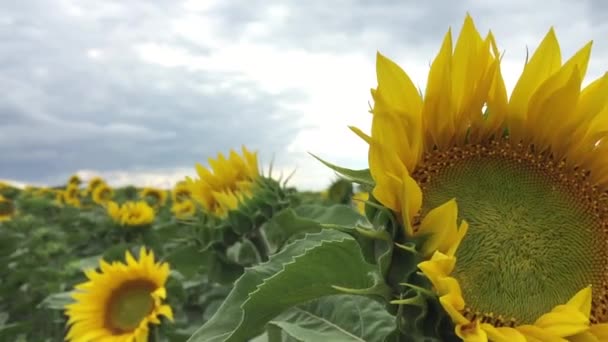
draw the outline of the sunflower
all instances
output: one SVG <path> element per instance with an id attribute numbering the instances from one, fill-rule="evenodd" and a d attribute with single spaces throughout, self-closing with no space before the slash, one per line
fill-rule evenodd
<path id="1" fill-rule="evenodd" d="M 90 180 L 89 181 L 87 189 L 87 193 L 90 194 L 92 194 L 97 187 L 105 183 L 104 179 L 100 177 L 95 177 Z"/>
<path id="2" fill-rule="evenodd" d="M 190 200 L 192 197 L 190 188 L 188 186 L 187 182 L 183 181 L 179 181 L 175 186 L 172 192 L 172 199 L 174 203 L 180 203 L 184 201 Z"/>
<path id="3" fill-rule="evenodd" d="M 225 217 L 230 210 L 236 209 L 241 202 L 252 195 L 255 182 L 260 176 L 258 166 L 257 153 L 252 153 L 242 146 L 242 156 L 231 150 L 228 159 L 221 152 L 216 159 L 209 158 L 210 170 L 197 163 L 196 170 L 199 178 L 194 180 L 188 177 L 186 181 L 194 200 L 201 204 L 206 211 L 219 217 Z"/>
<path id="4" fill-rule="evenodd" d="M 57 195 L 57 200 L 61 203 L 63 203 L 77 208 L 81 206 L 81 202 L 80 197 L 81 193 L 78 185 L 74 183 L 70 183 L 61 193 Z"/>
<path id="5" fill-rule="evenodd" d="M 153 208 L 144 201 L 139 201 L 135 202 L 131 201 L 126 202 L 120 206 L 116 202 L 108 201 L 106 209 L 109 216 L 117 223 L 124 226 L 132 226 L 132 227 L 149 225 L 155 220 L 155 212 Z"/>
<path id="6" fill-rule="evenodd" d="M 146 201 L 151 205 L 157 207 L 163 206 L 165 204 L 167 197 L 167 192 L 164 190 L 153 188 L 148 187 L 143 189 L 140 193 L 140 198 Z"/>
<path id="7" fill-rule="evenodd" d="M 14 215 L 15 215 L 16 211 L 14 204 L 11 200 L 4 197 L 4 196 L 0 195 L 0 222 L 11 220 Z"/>
<path id="8" fill-rule="evenodd" d="M 92 201 L 98 204 L 103 204 L 111 200 L 114 195 L 114 193 L 112 189 L 109 185 L 104 182 L 96 186 L 92 192 Z"/>
<path id="9" fill-rule="evenodd" d="M 491 32 L 483 39 L 468 15 L 454 47 L 451 32 L 447 33 L 438 54 L 431 65 L 424 95 L 420 93 L 405 72 L 396 64 L 381 54 L 377 55 L 377 88 L 372 90 L 373 101 L 371 137 L 353 126 L 352 130 L 369 143 L 369 167 L 374 182 L 373 197 L 396 214 L 407 238 L 416 242 L 425 258 L 418 266 L 431 282 L 441 304 L 454 323 L 456 334 L 466 341 L 605 341 L 608 336 L 608 310 L 608 160 L 605 156 L 608 149 L 608 73 L 582 88 L 592 43 L 587 44 L 563 64 L 554 29 L 549 31 L 527 63 L 509 98 L 501 75 L 499 53 Z"/>
<path id="10" fill-rule="evenodd" d="M 71 184 L 78 186 L 82 183 L 82 181 L 78 175 L 76 174 L 73 175 L 69 177 L 67 185 L 73 185 Z"/>
<path id="11" fill-rule="evenodd" d="M 155 262 L 154 253 L 142 247 L 137 261 L 127 250 L 125 258 L 127 263 L 119 262 L 108 263 L 100 260 L 100 272 L 92 269 L 85 272 L 88 281 L 74 286 L 76 290 L 72 296 L 76 302 L 65 307 L 68 318 L 69 330 L 66 337 L 67 341 L 108 341 L 143 342 L 148 341 L 149 324 L 160 324 L 160 315 L 173 321 L 173 313 L 171 307 L 162 303 L 166 297 L 165 284 L 169 275 L 169 265 L 165 263 Z"/>
<path id="12" fill-rule="evenodd" d="M 195 203 L 191 200 L 183 200 L 180 202 L 174 202 L 172 206 L 171 210 L 178 219 L 186 219 L 192 217 L 196 212 L 196 207 Z"/>
<path id="13" fill-rule="evenodd" d="M 365 215 L 365 203 L 369 198 L 369 193 L 367 192 L 356 192 L 352 197 L 352 201 L 356 209 L 360 214 Z"/>

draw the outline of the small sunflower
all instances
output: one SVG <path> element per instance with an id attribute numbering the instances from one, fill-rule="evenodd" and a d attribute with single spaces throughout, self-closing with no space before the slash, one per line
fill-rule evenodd
<path id="1" fill-rule="evenodd" d="M 14 204 L 11 200 L 6 198 L 1 195 L 0 196 L 0 222 L 5 221 L 11 220 L 13 218 L 16 213 L 15 205 Z"/>
<path id="2" fill-rule="evenodd" d="M 124 226 L 132 226 L 132 227 L 148 225 L 155 221 L 155 212 L 153 208 L 144 201 L 136 201 L 138 202 L 129 201 L 119 206 L 116 202 L 108 201 L 106 209 L 109 216 L 117 223 Z"/>
<path id="3" fill-rule="evenodd" d="M 143 189 L 140 193 L 140 198 L 146 201 L 151 205 L 155 207 L 160 207 L 164 205 L 167 199 L 167 191 L 161 189 L 151 188 L 148 187 Z"/>
<path id="4" fill-rule="evenodd" d="M 125 258 L 127 263 L 119 262 L 108 263 L 100 260 L 100 272 L 92 269 L 85 272 L 88 281 L 75 286 L 76 292 L 72 295 L 76 302 L 65 307 L 68 318 L 69 330 L 65 340 L 72 341 L 143 342 L 148 341 L 149 329 L 149 324 L 160 324 L 160 315 L 173 321 L 173 313 L 171 307 L 163 303 L 166 297 L 166 291 L 165 284 L 169 275 L 169 265 L 165 263 L 155 262 L 154 253 L 142 247 L 137 261 L 127 250 Z"/>
<path id="5" fill-rule="evenodd" d="M 68 180 L 67 185 L 73 185 L 71 184 L 78 186 L 83 182 L 77 174 L 75 174 L 71 176 L 70 177 Z"/>
<path id="6" fill-rule="evenodd" d="M 74 183 L 70 183 L 62 193 L 58 195 L 57 200 L 65 204 L 75 207 L 79 208 L 81 205 L 80 191 L 79 186 Z"/>
<path id="7" fill-rule="evenodd" d="M 592 43 L 587 44 L 563 64 L 559 44 L 552 28 L 527 63 L 509 99 L 500 70 L 500 57 L 492 33 L 482 38 L 468 15 L 454 47 L 449 31 L 437 56 L 431 64 L 425 94 L 421 95 L 406 73 L 396 64 L 381 54 L 377 55 L 378 88 L 371 90 L 374 101 L 371 137 L 353 128 L 369 145 L 369 166 L 374 182 L 373 197 L 398 216 L 409 241 L 425 241 L 419 247 L 426 259 L 418 266 L 431 282 L 442 306 L 454 322 L 456 335 L 467 341 L 605 341 L 608 333 L 608 305 L 608 160 L 605 156 L 608 148 L 608 73 L 582 88 Z"/>
<path id="8" fill-rule="evenodd" d="M 186 219 L 192 217 L 196 212 L 196 207 L 195 203 L 191 200 L 183 200 L 180 202 L 174 202 L 172 206 L 171 210 L 175 216 L 179 219 Z"/>
<path id="9" fill-rule="evenodd" d="M 113 190 L 109 185 L 104 182 L 96 186 L 92 192 L 92 198 L 93 202 L 94 202 L 101 205 L 111 200 L 114 195 L 114 191 Z"/>
<path id="10" fill-rule="evenodd" d="M 179 181 L 175 186 L 172 192 L 172 199 L 174 203 L 180 203 L 184 201 L 190 200 L 192 197 L 191 191 L 188 185 L 185 181 Z"/>
<path id="11" fill-rule="evenodd" d="M 369 198 L 369 193 L 367 192 L 356 192 L 352 197 L 352 201 L 356 209 L 360 214 L 365 215 L 365 203 Z"/>
<path id="12" fill-rule="evenodd" d="M 228 159 L 221 152 L 216 159 L 209 158 L 210 170 L 197 163 L 196 168 L 199 178 L 195 179 L 187 178 L 186 181 L 191 192 L 192 198 L 196 201 L 201 204 L 204 210 L 219 217 L 225 217 L 230 210 L 236 209 L 241 202 L 252 195 L 252 191 L 256 180 L 260 177 L 258 166 L 257 153 L 253 153 L 242 147 L 242 156 L 231 150 Z"/>
<path id="13" fill-rule="evenodd" d="M 97 187 L 105 183 L 104 179 L 100 177 L 95 177 L 90 180 L 89 181 L 87 189 L 87 193 L 90 194 L 92 194 Z"/>

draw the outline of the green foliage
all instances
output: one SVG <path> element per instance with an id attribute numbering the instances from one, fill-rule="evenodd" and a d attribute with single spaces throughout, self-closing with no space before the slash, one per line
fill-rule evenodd
<path id="1" fill-rule="evenodd" d="M 402 228 L 392 212 L 382 207 L 371 195 L 363 217 L 351 205 L 354 181 L 364 190 L 370 190 L 374 183 L 368 170 L 349 170 L 323 162 L 345 178 L 333 183 L 326 195 L 299 192 L 269 178 L 261 177 L 254 187 L 253 195 L 223 217 L 201 212 L 187 220 L 177 220 L 170 211 L 171 201 L 157 209 L 155 222 L 147 227 L 129 228 L 115 225 L 104 208 L 83 197 L 81 209 L 57 204 L 53 194 L 38 194 L 32 191 L 2 190 L 13 198 L 19 214 L 10 221 L 0 223 L 0 306 L 0 341 L 63 341 L 66 331 L 65 305 L 72 303 L 73 286 L 86 280 L 83 270 L 98 268 L 100 260 L 123 261 L 126 250 L 136 254 L 141 246 L 152 248 L 158 260 L 170 263 L 171 272 L 167 285 L 167 301 L 174 311 L 175 321 L 153 328 L 155 341 L 256 341 L 260 342 L 315 341 L 458 341 L 451 322 L 441 307 L 427 279 L 419 273 L 417 265 L 422 259 L 417 247 L 421 242 L 405 238 Z M 139 190 L 134 187 L 115 189 L 115 199 L 119 202 L 138 199 Z"/>
<path id="2" fill-rule="evenodd" d="M 214 316 L 198 331 L 191 337 L 190 341 L 242 341 L 263 333 L 264 325 L 277 315 L 293 306 L 324 296 L 339 293 L 335 286 L 358 289 L 367 289 L 379 286 L 379 277 L 374 266 L 364 260 L 356 241 L 347 234 L 330 230 L 324 230 L 318 233 L 307 235 L 304 239 L 296 241 L 272 257 L 269 262 L 251 268 L 237 281 L 233 290 Z"/>
<path id="3" fill-rule="evenodd" d="M 321 162 L 326 166 L 333 170 L 345 179 L 357 184 L 364 186 L 369 189 L 373 188 L 375 183 L 370 173 L 369 169 L 355 170 L 344 168 L 330 163 L 321 159 L 313 154 L 310 154 L 315 158 Z"/>
<path id="4" fill-rule="evenodd" d="M 279 315 L 268 323 L 267 329 L 271 331 L 277 327 L 281 336 L 277 341 L 292 339 L 304 342 L 329 341 L 343 342 L 352 341 L 381 342 L 395 330 L 394 317 L 387 312 L 382 304 L 367 297 L 347 295 L 331 295 L 292 308 Z"/>

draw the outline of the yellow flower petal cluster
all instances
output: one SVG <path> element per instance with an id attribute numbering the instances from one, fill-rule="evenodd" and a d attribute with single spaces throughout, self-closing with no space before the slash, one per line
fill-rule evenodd
<path id="1" fill-rule="evenodd" d="M 87 190 L 86 189 L 87 194 L 92 194 L 97 187 L 101 185 L 106 183 L 104 179 L 100 177 L 95 177 L 91 179 L 90 179 L 88 183 Z"/>
<path id="2" fill-rule="evenodd" d="M 82 182 L 81 178 L 76 174 L 75 174 L 71 176 L 70 177 L 68 180 L 67 185 L 74 185 L 79 186 Z"/>
<path id="3" fill-rule="evenodd" d="M 67 205 L 72 206 L 77 208 L 81 207 L 80 188 L 76 183 L 69 183 L 67 187 L 63 190 L 57 191 L 56 196 L 56 202 L 61 205 Z"/>
<path id="4" fill-rule="evenodd" d="M 146 187 L 140 193 L 140 198 L 145 201 L 146 201 L 151 205 L 155 207 L 159 207 L 163 206 L 166 202 L 167 198 L 167 191 L 161 189 Z"/>
<path id="5" fill-rule="evenodd" d="M 171 210 L 175 217 L 179 219 L 186 219 L 192 217 L 196 212 L 196 207 L 195 203 L 191 200 L 183 200 L 180 202 L 174 202 L 172 206 Z"/>
<path id="6" fill-rule="evenodd" d="M 189 200 L 192 198 L 191 191 L 186 181 L 179 181 L 181 182 L 177 182 L 171 193 L 172 195 L 172 201 L 175 203 L 179 203 L 183 201 Z"/>
<path id="7" fill-rule="evenodd" d="M 142 247 L 137 261 L 127 250 L 125 257 L 126 263 L 120 262 L 108 263 L 101 259 L 99 272 L 93 269 L 85 271 L 88 281 L 75 286 L 76 290 L 72 296 L 76 302 L 66 306 L 66 314 L 69 318 L 68 323 L 69 329 L 65 340 L 88 342 L 98 341 L 115 342 L 148 342 L 149 324 L 161 324 L 160 315 L 173 321 L 173 313 L 171 307 L 163 302 L 166 297 L 166 291 L 165 284 L 169 275 L 169 264 L 155 262 L 154 253 Z"/>
<path id="8" fill-rule="evenodd" d="M 113 189 L 107 184 L 104 181 L 96 186 L 92 192 L 92 197 L 91 195 L 93 202 L 94 202 L 98 204 L 103 205 L 112 200 L 114 193 Z"/>
<path id="9" fill-rule="evenodd" d="M 210 169 L 205 168 L 200 164 L 196 163 L 196 169 L 199 179 L 186 178 L 186 182 L 191 192 L 193 199 L 202 205 L 204 210 L 219 217 L 224 217 L 229 211 L 237 208 L 240 202 L 251 196 L 254 184 L 259 175 L 257 153 L 248 151 L 245 147 L 242 147 L 242 156 L 232 150 L 227 159 L 221 152 L 216 159 L 208 158 Z"/>
<path id="10" fill-rule="evenodd" d="M 138 202 L 130 201 L 123 203 L 125 204 L 119 205 L 113 201 L 108 201 L 106 209 L 110 217 L 117 223 L 124 226 L 142 226 L 151 224 L 155 218 L 155 212 L 153 208 L 144 201 L 136 201 Z"/>

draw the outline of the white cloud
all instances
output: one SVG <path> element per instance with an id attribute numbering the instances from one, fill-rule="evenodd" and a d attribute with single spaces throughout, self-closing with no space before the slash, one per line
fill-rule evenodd
<path id="1" fill-rule="evenodd" d="M 210 1 L 107 2 L 87 4 L 70 0 L 57 0 L 58 6 L 33 2 L 30 8 L 7 9 L 0 17 L 0 33 L 4 32 L 7 54 L 0 61 L 9 66 L 0 76 L 0 89 L 8 89 L 0 103 L 0 152 L 11 157 L 16 166 L 0 170 L 0 176 L 15 179 L 37 160 L 60 159 L 42 175 L 26 172 L 31 180 L 54 181 L 73 170 L 94 168 L 118 182 L 164 184 L 187 171 L 194 162 L 244 143 L 268 156 L 274 153 L 280 170 L 298 169 L 292 181 L 298 187 L 320 189 L 330 182 L 334 174 L 306 153 L 310 151 L 329 161 L 354 169 L 367 166 L 367 146 L 346 127 L 351 124 L 369 132 L 371 118 L 368 113 L 369 89 L 375 86 L 375 54 L 377 49 L 401 65 L 420 88 L 424 90 L 428 68 L 449 25 L 456 37 L 466 11 L 471 12 L 482 34 L 491 28 L 504 55 L 502 70 L 508 89 L 512 88 L 523 67 L 527 46 L 531 53 L 551 25 L 555 26 L 566 59 L 589 39 L 596 39 L 587 81 L 603 74 L 608 57 L 607 25 L 601 25 L 607 9 L 593 2 L 472 1 L 464 3 L 435 1 L 414 3 L 390 0 L 375 2 L 337 1 L 330 8 L 325 1 L 268 1 L 234 2 Z M 17 152 L 4 152 L 1 146 L 10 147 Z M 61 146 L 78 147 L 66 150 Z M 132 13 L 140 14 L 135 21 Z"/>

